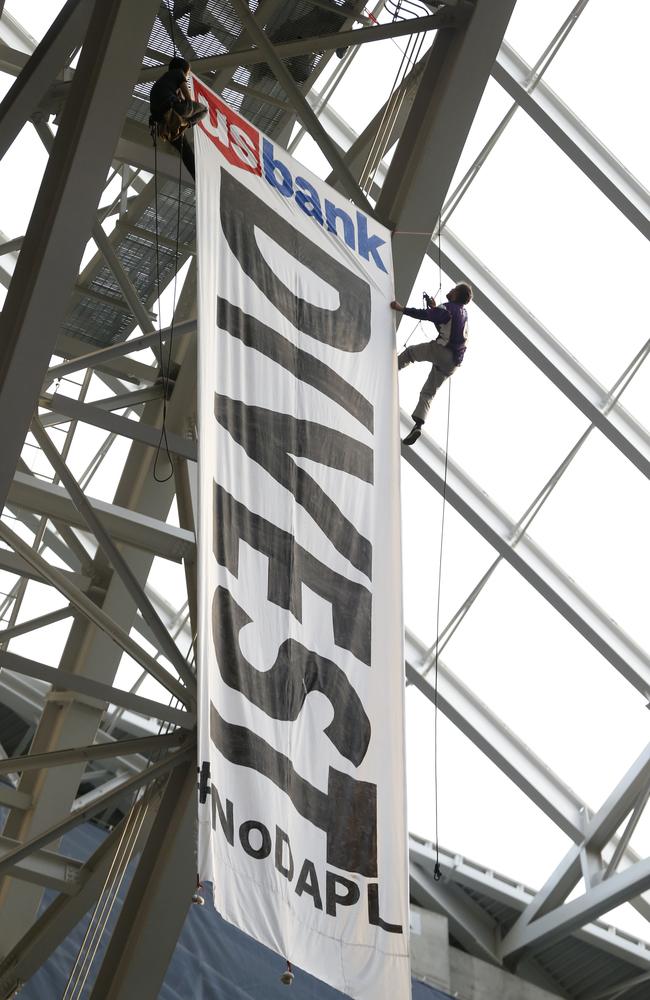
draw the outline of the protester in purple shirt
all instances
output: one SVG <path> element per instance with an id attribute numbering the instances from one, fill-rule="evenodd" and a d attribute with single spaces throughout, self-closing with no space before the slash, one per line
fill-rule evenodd
<path id="1" fill-rule="evenodd" d="M 413 413 L 414 426 L 402 443 L 412 446 L 419 437 L 432 400 L 437 390 L 461 363 L 466 349 L 468 322 L 465 306 L 472 300 L 472 287 L 466 283 L 460 283 L 447 293 L 447 302 L 437 307 L 434 298 L 427 297 L 427 309 L 406 308 L 396 301 L 390 303 L 391 308 L 413 318 L 434 322 L 439 334 L 435 341 L 417 344 L 404 350 L 398 357 L 398 370 L 417 360 L 431 363 L 431 370 L 421 390 L 418 403 Z"/>

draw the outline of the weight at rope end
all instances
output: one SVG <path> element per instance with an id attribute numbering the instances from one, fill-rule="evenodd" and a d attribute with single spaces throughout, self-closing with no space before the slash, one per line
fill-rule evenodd
<path id="1" fill-rule="evenodd" d="M 285 985 L 290 986 L 293 984 L 294 979 L 294 975 L 292 969 L 291 964 L 287 959 L 287 968 L 280 977 L 280 982 Z"/>

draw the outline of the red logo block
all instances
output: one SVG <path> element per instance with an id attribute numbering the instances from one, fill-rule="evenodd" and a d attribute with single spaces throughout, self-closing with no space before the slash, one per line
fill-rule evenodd
<path id="1" fill-rule="evenodd" d="M 248 122 L 201 84 L 197 78 L 193 76 L 194 93 L 195 99 L 204 102 L 208 108 L 208 114 L 198 125 L 217 147 L 228 162 L 234 166 L 261 176 L 261 165 L 259 132 Z"/>

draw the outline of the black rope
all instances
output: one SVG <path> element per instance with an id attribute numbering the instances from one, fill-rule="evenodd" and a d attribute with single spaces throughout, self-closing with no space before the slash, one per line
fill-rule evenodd
<path id="1" fill-rule="evenodd" d="M 438 223 L 438 260 L 439 282 L 438 288 L 434 296 L 434 300 L 437 300 L 438 296 L 442 289 L 441 245 L 441 217 L 439 214 Z M 413 335 L 422 324 L 421 319 L 414 328 L 413 328 L 403 344 L 402 350 L 405 349 Z M 426 307 L 430 304 L 430 298 L 427 293 L 423 293 L 423 299 Z"/>
<path id="2" fill-rule="evenodd" d="M 173 52 L 175 58 L 178 54 L 178 51 L 176 43 L 174 20 L 172 12 L 172 8 L 165 3 L 166 8 L 168 13 L 170 25 L 170 35 L 173 47 Z"/>
<path id="3" fill-rule="evenodd" d="M 183 132 L 180 137 L 181 145 L 179 163 L 174 271 L 172 313 L 172 319 L 169 332 L 169 342 L 166 362 L 165 360 L 162 333 L 160 298 L 161 294 L 160 279 L 159 230 L 158 195 L 158 174 L 156 124 L 151 128 L 154 145 L 154 194 L 156 257 L 156 279 L 158 306 L 158 337 L 163 395 L 163 407 L 161 429 L 154 460 L 152 474 L 156 482 L 165 483 L 173 477 L 172 461 L 168 441 L 166 424 L 174 330 L 178 267 L 182 173 L 182 156 L 184 139 Z M 170 466 L 169 474 L 162 477 L 158 475 L 157 469 L 163 442 L 167 459 Z"/>
<path id="4" fill-rule="evenodd" d="M 434 877 L 436 881 L 442 877 L 439 862 L 438 790 L 438 651 L 440 636 L 440 611 L 443 553 L 446 503 L 450 420 L 451 394 L 451 378 L 448 378 L 448 402 L 444 470 L 442 501 L 442 509 L 440 543 L 436 619 L 436 638 L 434 668 L 434 797 L 435 819 L 435 854 Z"/>
<path id="5" fill-rule="evenodd" d="M 442 278 L 441 255 L 441 214 L 439 214 L 438 223 L 438 260 L 439 280 L 439 284 L 438 289 L 436 293 L 436 298 L 442 290 Z"/>

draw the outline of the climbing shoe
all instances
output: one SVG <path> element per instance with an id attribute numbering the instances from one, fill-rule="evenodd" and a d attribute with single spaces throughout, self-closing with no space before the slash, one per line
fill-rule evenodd
<path id="1" fill-rule="evenodd" d="M 421 434 L 421 423 L 415 423 L 412 429 L 409 433 L 403 440 L 403 444 L 409 446 L 413 445 L 417 441 Z"/>

